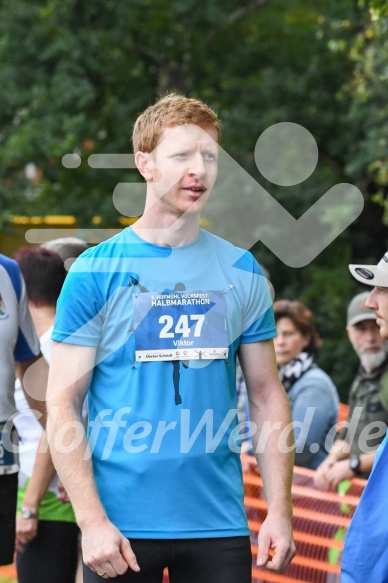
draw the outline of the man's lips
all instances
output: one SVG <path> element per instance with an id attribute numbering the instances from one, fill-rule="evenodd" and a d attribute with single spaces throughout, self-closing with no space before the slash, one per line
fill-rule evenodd
<path id="1" fill-rule="evenodd" d="M 201 195 L 208 189 L 202 185 L 189 185 L 187 186 L 183 186 L 182 189 L 191 195 L 199 197 Z"/>

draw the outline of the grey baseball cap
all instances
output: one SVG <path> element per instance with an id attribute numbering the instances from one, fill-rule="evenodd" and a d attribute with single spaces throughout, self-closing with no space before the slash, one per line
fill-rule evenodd
<path id="1" fill-rule="evenodd" d="M 351 301 L 348 307 L 347 316 L 347 326 L 352 326 L 362 321 L 369 320 L 376 320 L 376 315 L 374 311 L 366 307 L 365 303 L 369 295 L 369 292 L 363 292 L 356 295 Z"/>
<path id="2" fill-rule="evenodd" d="M 350 272 L 358 281 L 366 285 L 384 287 L 388 287 L 388 250 L 377 265 L 349 265 Z"/>
<path id="3" fill-rule="evenodd" d="M 89 246 L 85 241 L 79 238 L 73 237 L 64 237 L 62 238 L 54 239 L 41 244 L 42 248 L 43 247 L 57 253 L 61 258 L 65 265 L 65 269 L 69 269 L 71 265 L 78 256 L 86 250 Z"/>

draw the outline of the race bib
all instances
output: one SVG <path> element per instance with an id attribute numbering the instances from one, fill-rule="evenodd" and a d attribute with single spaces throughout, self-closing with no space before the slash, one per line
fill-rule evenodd
<path id="1" fill-rule="evenodd" d="M 19 470 L 19 457 L 17 451 L 12 450 L 17 450 L 18 438 L 16 429 L 12 426 L 9 429 L 9 425 L 2 423 L 4 424 L 0 424 L 0 474 L 8 474 L 17 473 Z"/>
<path id="2" fill-rule="evenodd" d="M 225 299 L 221 292 L 211 291 L 198 292 L 178 291 L 171 292 L 141 293 L 133 295 L 134 308 L 135 342 L 136 360 L 142 362 L 184 360 L 203 360 L 226 359 L 228 355 L 228 341 Z"/>

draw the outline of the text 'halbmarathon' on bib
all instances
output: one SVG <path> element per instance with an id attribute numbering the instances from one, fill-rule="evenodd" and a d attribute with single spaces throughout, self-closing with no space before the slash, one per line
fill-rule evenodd
<path id="1" fill-rule="evenodd" d="M 228 355 L 228 341 L 225 299 L 222 292 L 212 291 L 167 291 L 161 292 L 138 293 L 133 296 L 134 308 L 135 341 L 136 361 L 141 362 L 184 360 L 203 360 L 226 359 Z"/>

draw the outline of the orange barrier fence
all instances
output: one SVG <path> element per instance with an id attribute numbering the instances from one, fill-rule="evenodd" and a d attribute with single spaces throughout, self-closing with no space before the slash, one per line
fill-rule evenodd
<path id="1" fill-rule="evenodd" d="M 348 417 L 349 407 L 347 404 L 341 402 L 339 405 L 338 414 L 338 422 L 341 422 L 346 421 L 347 417 Z"/>
<path id="2" fill-rule="evenodd" d="M 6 566 L 0 567 L 0 583 L 2 583 L 2 581 L 10 581 L 10 583 L 13 579 L 16 583 L 17 578 L 16 569 L 15 565 L 10 565 Z"/>
<path id="3" fill-rule="evenodd" d="M 366 482 L 365 480 L 357 479 L 342 484 L 340 493 L 324 492 L 315 488 L 313 482 L 314 471 L 295 466 L 292 489 L 294 534 L 297 550 L 297 555 L 283 575 L 278 575 L 256 567 L 257 547 L 257 534 L 266 515 L 267 507 L 263 492 L 263 486 L 261 477 L 252 473 L 244 475 L 245 493 L 245 503 L 251 535 L 253 562 L 253 583 L 271 582 L 278 583 L 306 582 L 317 583 L 340 583 L 340 562 L 345 534 Z"/>
<path id="4" fill-rule="evenodd" d="M 252 583 L 270 582 L 275 583 L 340 583 L 340 564 L 345 535 L 353 514 L 366 483 L 365 479 L 357 479 L 341 483 L 341 494 L 332 492 L 324 492 L 315 488 L 313 481 L 314 471 L 295 466 L 292 489 L 293 513 L 293 525 L 297 554 L 284 574 L 281 575 L 256 567 L 257 549 L 257 537 L 259 529 L 267 513 L 267 504 L 264 497 L 262 478 L 256 473 L 244 473 L 245 497 L 245 505 L 251 536 L 251 545 L 253 557 L 252 574 Z M 162 583 L 168 583 L 169 578 L 166 574 Z"/>

